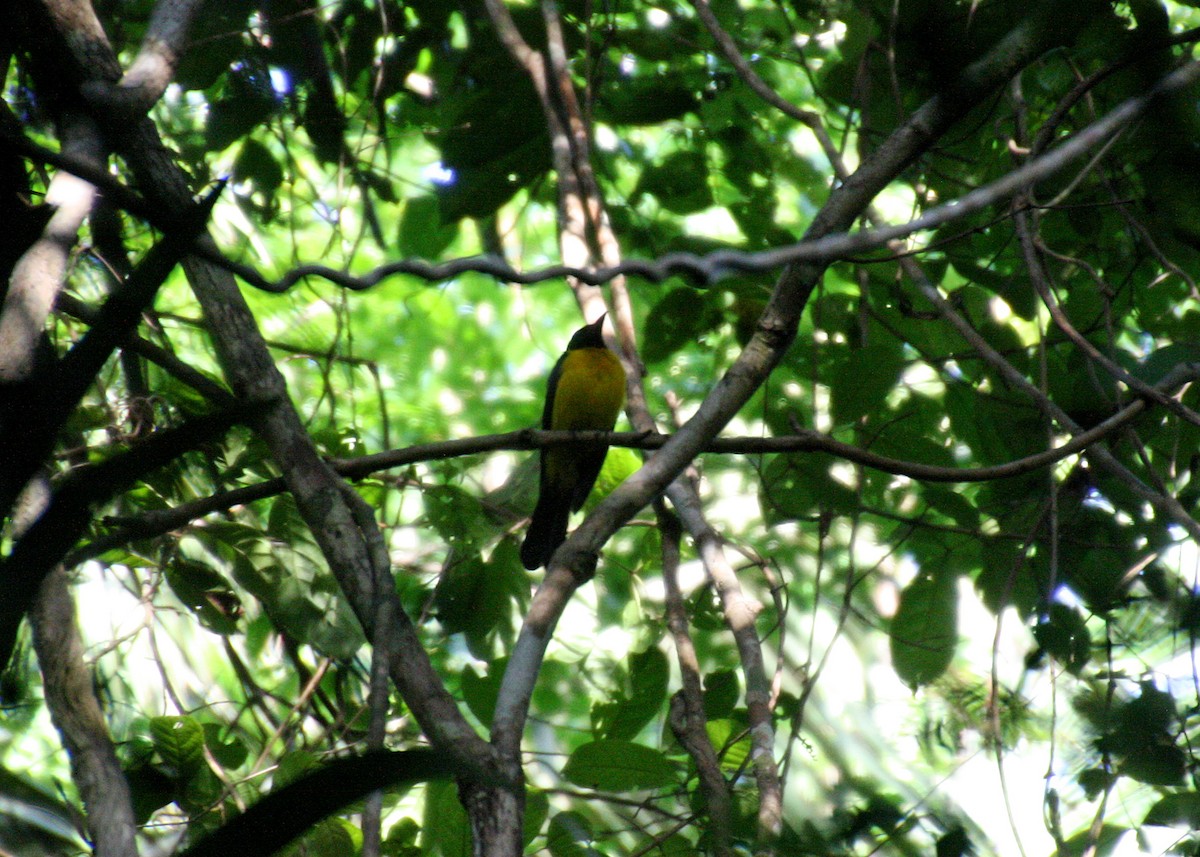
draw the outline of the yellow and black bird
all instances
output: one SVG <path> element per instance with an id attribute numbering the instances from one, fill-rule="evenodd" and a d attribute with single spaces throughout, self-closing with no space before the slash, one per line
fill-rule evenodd
<path id="1" fill-rule="evenodd" d="M 544 430 L 612 430 L 624 402 L 625 390 L 625 373 L 617 356 L 605 346 L 601 335 L 606 313 L 594 322 L 579 329 L 570 339 L 567 349 L 556 363 L 549 378 L 542 422 Z M 542 448 L 540 455 L 540 482 L 539 497 L 520 555 L 525 568 L 532 570 L 545 565 L 565 538 L 570 514 L 582 507 L 604 463 L 607 447 L 564 445 Z"/>

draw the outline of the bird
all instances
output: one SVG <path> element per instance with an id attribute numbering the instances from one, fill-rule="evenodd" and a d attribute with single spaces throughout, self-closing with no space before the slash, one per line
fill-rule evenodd
<path id="1" fill-rule="evenodd" d="M 607 313 L 576 331 L 549 376 L 541 427 L 546 430 L 612 430 L 624 402 L 626 376 L 619 359 L 604 343 L 601 334 Z M 540 453 L 539 497 L 520 554 L 524 568 L 533 570 L 546 565 L 557 548 L 565 540 L 570 513 L 580 509 L 590 492 L 605 460 L 607 444 L 545 446 Z"/>

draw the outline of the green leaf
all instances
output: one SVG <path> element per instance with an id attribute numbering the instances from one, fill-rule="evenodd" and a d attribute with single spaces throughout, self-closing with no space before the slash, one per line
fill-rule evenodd
<path id="1" fill-rule="evenodd" d="M 423 853 L 417 843 L 420 832 L 420 827 L 413 818 L 404 817 L 391 826 L 384 840 L 381 844 L 381 854 L 385 857 L 422 857 Z"/>
<path id="2" fill-rule="evenodd" d="M 221 635 L 228 635 L 237 631 L 239 619 L 243 611 L 240 599 L 224 576 L 204 563 L 180 559 L 166 567 L 164 576 L 171 589 L 181 602 L 192 611 L 206 628 Z"/>
<path id="3" fill-rule="evenodd" d="M 225 94 L 209 108 L 205 133 L 205 145 L 211 151 L 221 151 L 250 132 L 272 116 L 279 106 L 266 70 L 257 66 L 247 65 L 234 72 L 230 72 Z"/>
<path id="4" fill-rule="evenodd" d="M 1116 707 L 1116 727 L 1108 731 L 1097 743 L 1098 749 L 1121 758 L 1120 773 L 1147 784 L 1159 786 L 1177 785 L 1182 782 L 1187 768 L 1187 757 L 1178 744 L 1174 733 L 1178 719 L 1174 700 L 1170 693 L 1159 690 L 1149 681 L 1142 681 L 1140 695 Z"/>
<path id="5" fill-rule="evenodd" d="M 571 754 L 562 772 L 564 777 L 577 785 L 604 791 L 626 791 L 663 788 L 676 782 L 676 770 L 661 752 L 628 741 L 605 739 L 583 744 Z"/>
<path id="6" fill-rule="evenodd" d="M 945 487 L 931 484 L 923 484 L 921 488 L 921 495 L 930 506 L 948 517 L 961 527 L 974 529 L 978 527 L 980 515 L 976 507 L 959 491 L 949 489 Z"/>
<path id="7" fill-rule="evenodd" d="M 636 451 L 623 447 L 610 447 L 607 451 L 604 462 L 589 498 L 589 503 L 596 502 L 607 496 L 642 466 L 642 459 Z"/>
<path id="8" fill-rule="evenodd" d="M 437 259 L 458 235 L 459 229 L 457 221 L 443 222 L 438 198 L 433 196 L 424 196 L 408 199 L 405 203 L 399 229 L 398 241 L 400 252 L 404 255 L 431 260 Z"/>
<path id="9" fill-rule="evenodd" d="M 1147 384 L 1155 385 L 1179 364 L 1200 362 L 1200 345 L 1189 343 L 1172 343 L 1156 350 L 1144 358 L 1133 373 Z"/>
<path id="10" fill-rule="evenodd" d="M 527 847 L 532 840 L 538 836 L 549 812 L 549 800 L 545 792 L 539 789 L 530 788 L 526 795 L 523 825 L 523 833 L 524 843 Z"/>
<path id="11" fill-rule="evenodd" d="M 215 723 L 203 723 L 205 743 L 215 761 L 228 771 L 238 768 L 245 762 L 249 755 L 248 749 L 241 737 L 234 733 L 227 740 L 222 737 L 225 729 L 222 725 Z"/>
<path id="12" fill-rule="evenodd" d="M 186 90 L 205 90 L 212 86 L 242 54 L 245 47 L 240 35 L 245 26 L 248 9 L 240 0 L 204 0 L 194 17 L 188 35 L 186 50 L 179 62 L 173 81 Z"/>
<path id="13" fill-rule="evenodd" d="M 740 694 L 740 684 L 736 671 L 729 669 L 716 671 L 706 675 L 704 679 L 704 710 L 706 718 L 713 719 L 726 717 L 733 711 Z"/>
<path id="14" fill-rule="evenodd" d="M 1067 667 L 1068 671 L 1075 675 L 1080 675 L 1091 658 L 1091 640 L 1084 617 L 1078 610 L 1056 602 L 1051 607 L 1045 620 L 1036 626 L 1034 634 L 1039 646 Z"/>
<path id="15" fill-rule="evenodd" d="M 160 716 L 149 719 L 149 729 L 153 745 L 167 773 L 178 780 L 185 780 L 195 775 L 204 763 L 204 729 L 194 718 L 187 716 Z"/>
<path id="16" fill-rule="evenodd" d="M 720 759 L 722 768 L 730 772 L 741 770 L 748 759 L 752 748 L 746 714 L 743 710 L 730 717 L 712 719 L 706 722 L 706 731 L 711 742 Z"/>
<path id="17" fill-rule="evenodd" d="M 1154 804 L 1145 816 L 1143 824 L 1161 826 L 1185 826 L 1194 830 L 1200 828 L 1200 793 L 1192 791 L 1167 795 Z"/>
<path id="18" fill-rule="evenodd" d="M 254 139 L 245 139 L 237 160 L 234 165 L 234 177 L 239 181 L 251 181 L 256 189 L 269 196 L 282 185 L 284 177 L 282 168 L 272 153 L 266 146 Z"/>
<path id="19" fill-rule="evenodd" d="M 30 782 L 24 774 L 18 775 L 0 766 L 0 848 L 15 854 L 44 855 L 51 857 L 84 854 L 90 850 L 80 836 L 78 808 Z M 150 811 L 170 801 L 170 782 L 160 783 L 168 798 Z M 138 796 L 136 788 L 130 785 L 136 802 Z"/>
<path id="20" fill-rule="evenodd" d="M 512 615 L 514 601 L 528 592 L 527 577 L 519 561 L 514 543 L 501 543 L 486 562 L 476 554 L 451 563 L 441 576 L 435 589 L 434 598 L 438 619 L 449 634 L 465 632 L 481 642 L 484 637 Z"/>
<path id="21" fill-rule="evenodd" d="M 459 800 L 456 786 L 451 782 L 430 782 L 426 786 L 421 842 L 426 854 L 444 857 L 472 857 L 472 837 L 468 818 Z"/>
<path id="22" fill-rule="evenodd" d="M 317 758 L 312 752 L 305 750 L 294 750 L 288 752 L 280 758 L 272 779 L 272 788 L 281 788 L 288 785 L 319 766 Z"/>
<path id="23" fill-rule="evenodd" d="M 1056 856 L 1067 857 L 1108 857 L 1116 853 L 1115 849 L 1128 832 L 1128 828 L 1123 825 L 1111 824 L 1102 824 L 1098 835 L 1086 828 L 1068 839 L 1064 848 L 1059 851 Z"/>
<path id="24" fill-rule="evenodd" d="M 547 848 L 554 857 L 599 857 L 600 852 L 590 846 L 594 836 L 591 825 L 587 819 L 580 813 L 570 811 L 557 813 L 551 820 L 547 838 Z"/>
<path id="25" fill-rule="evenodd" d="M 485 513 L 478 498 L 454 486 L 435 486 L 425 490 L 423 497 L 425 514 L 430 523 L 450 546 L 459 549 L 465 555 L 478 552 L 483 543 L 496 535 L 495 527 Z"/>
<path id="26" fill-rule="evenodd" d="M 676 214 L 684 215 L 703 210 L 711 206 L 714 201 L 709 183 L 707 163 L 702 153 L 691 151 L 679 151 L 671 154 L 660 164 L 651 166 L 645 169 L 634 192 L 634 199 L 643 194 L 653 195 L 664 208 Z"/>
<path id="27" fill-rule="evenodd" d="M 677 288 L 665 294 L 645 316 L 642 346 L 642 355 L 646 362 L 653 364 L 667 359 L 686 346 L 696 344 L 703 333 L 711 329 L 719 320 L 719 315 L 709 309 L 705 294 L 687 286 Z"/>
<path id="28" fill-rule="evenodd" d="M 351 833 L 347 823 L 341 819 L 331 818 L 318 823 L 299 839 L 279 852 L 280 857 L 345 857 L 355 857 L 357 850 L 355 838 Z"/>
<path id="29" fill-rule="evenodd" d="M 838 461 L 826 453 L 798 453 L 776 456 L 771 459 L 762 477 L 760 500 L 768 523 L 772 524 L 815 516 L 821 513 L 849 513 L 857 503 L 853 490 L 831 477 L 830 468 Z"/>
<path id="30" fill-rule="evenodd" d="M 957 645 L 957 574 L 944 570 L 937 572 L 924 570 L 902 591 L 899 606 L 890 626 L 890 641 L 893 666 L 901 680 L 914 690 L 935 680 L 949 667 Z"/>
<path id="31" fill-rule="evenodd" d="M 666 697 L 669 669 L 666 657 L 657 647 L 651 647 L 641 654 L 631 654 L 629 658 L 630 696 L 602 706 L 598 710 L 602 715 L 597 725 L 598 732 L 605 738 L 631 740 L 652 720 L 662 713 Z"/>
<path id="32" fill-rule="evenodd" d="M 140 824 L 147 822 L 154 813 L 174 800 L 177 792 L 175 781 L 156 767 L 149 765 L 141 765 L 124 771 L 126 780 L 129 786 L 135 819 Z"/>
<path id="33" fill-rule="evenodd" d="M 464 667 L 460 679 L 463 698 L 471 712 L 490 730 L 491 724 L 500 685 L 507 663 L 507 657 L 489 663 L 486 675 L 480 676 L 471 664 Z"/>
<path id="34" fill-rule="evenodd" d="M 1119 769 L 1121 773 L 1143 783 L 1154 786 L 1175 786 L 1183 783 L 1188 768 L 1189 760 L 1183 749 L 1176 745 L 1167 737 L 1162 743 L 1142 745 L 1132 749 L 1125 757 Z"/>
<path id="35" fill-rule="evenodd" d="M 897 381 L 903 366 L 903 354 L 898 346 L 891 344 L 863 346 L 851 349 L 833 370 L 830 380 L 831 411 L 835 425 L 842 426 L 853 424 L 864 416 L 881 415 L 886 411 L 886 397 Z"/>
<path id="36" fill-rule="evenodd" d="M 605 97 L 598 102 L 597 115 L 604 121 L 615 124 L 632 125 L 649 125 L 680 117 L 695 109 L 700 104 L 695 89 L 682 80 L 656 75 L 649 77 L 626 78 L 614 81 L 604 88 Z"/>

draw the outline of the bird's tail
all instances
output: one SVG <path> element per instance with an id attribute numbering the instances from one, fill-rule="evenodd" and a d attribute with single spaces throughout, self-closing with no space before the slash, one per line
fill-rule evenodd
<path id="1" fill-rule="evenodd" d="M 558 547 L 565 540 L 570 512 L 570 502 L 554 496 L 552 492 L 543 492 L 538 502 L 520 552 L 522 563 L 527 570 L 534 570 L 545 565 Z"/>

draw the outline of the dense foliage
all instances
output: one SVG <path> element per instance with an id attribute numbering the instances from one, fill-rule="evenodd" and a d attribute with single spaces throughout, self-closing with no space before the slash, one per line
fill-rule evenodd
<path id="1" fill-rule="evenodd" d="M 21 283 L 50 284 L 55 308 L 28 343 L 0 339 L 0 497 L 6 513 L 0 641 L 12 650 L 1 688 L 0 852 L 55 855 L 84 852 L 107 811 L 88 794 L 88 752 L 63 720 L 92 693 L 126 780 L 141 854 L 193 845 L 266 796 L 369 747 L 432 747 L 449 768 L 398 756 L 383 774 L 382 823 L 349 772 L 331 807 L 297 799 L 295 854 L 466 854 L 507 852 L 481 832 L 499 769 L 514 777 L 525 851 L 555 854 L 1200 854 L 1199 687 L 1193 649 L 1200 626 L 1200 394 L 1192 383 L 1200 369 L 1200 86 L 1191 60 L 1200 4 L 1159 0 L 718 0 L 311 2 L 13 0 L 13 27 L 0 35 L 6 74 L 0 129 L 0 263 L 9 320 L 26 310 Z M 563 552 L 565 606 L 543 655 L 529 651 L 550 598 L 517 558 L 537 484 L 535 437 L 486 438 L 538 424 L 548 369 L 601 293 L 575 278 L 529 276 L 559 263 L 596 271 L 622 260 L 675 260 L 665 269 L 599 278 L 634 380 L 630 427 L 695 430 L 704 451 L 661 503 L 621 506 L 653 444 L 640 437 L 612 450 L 587 510 L 614 529 L 595 565 Z M 120 103 L 111 84 L 164 43 L 180 47 L 152 104 Z M 911 222 L 915 227 L 806 256 L 760 255 L 804 241 Z M 381 622 L 388 603 L 355 568 L 386 567 L 408 620 Z M 102 185 L 72 224 L 66 182 L 74 171 Z M 74 643 L 54 599 L 65 567 L 83 638 Z M 56 703 L 60 657 L 92 679 Z M 236 272 L 242 302 L 203 283 Z M 469 260 L 446 271 L 388 263 Z M 437 708 L 444 687 L 460 714 Z M 214 206 L 189 215 L 188 196 Z"/>

